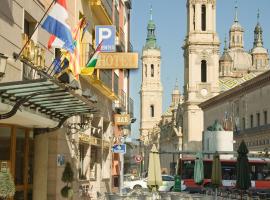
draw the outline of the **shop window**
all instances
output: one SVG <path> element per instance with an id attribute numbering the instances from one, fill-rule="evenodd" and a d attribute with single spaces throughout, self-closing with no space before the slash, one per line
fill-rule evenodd
<path id="1" fill-rule="evenodd" d="M 202 31 L 206 31 L 206 7 L 207 6 L 203 5 L 201 7 L 201 29 Z"/>
<path id="2" fill-rule="evenodd" d="M 15 181 L 16 185 L 20 185 L 24 184 L 24 171 L 25 153 L 25 130 L 23 129 L 16 129 L 16 157 L 15 174 Z"/>
<path id="3" fill-rule="evenodd" d="M 86 170 L 87 163 L 86 165 L 85 160 L 87 161 L 86 157 L 88 146 L 89 148 L 89 145 L 81 144 L 79 144 L 80 160 L 79 176 L 79 177 L 81 180 L 85 180 L 87 179 L 86 175 L 87 169 Z"/>
<path id="4" fill-rule="evenodd" d="M 207 64 L 206 60 L 202 60 L 201 63 L 201 82 L 207 82 Z"/>
<path id="5" fill-rule="evenodd" d="M 9 127 L 4 127 L 0 126 L 0 160 L 10 160 L 11 143 L 11 128 Z"/>

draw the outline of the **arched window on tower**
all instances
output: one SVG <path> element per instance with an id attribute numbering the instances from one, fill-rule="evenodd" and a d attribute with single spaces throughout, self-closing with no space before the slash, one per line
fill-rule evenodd
<path id="1" fill-rule="evenodd" d="M 201 82 L 207 82 L 207 64 L 206 60 L 202 60 L 201 63 Z"/>
<path id="2" fill-rule="evenodd" d="M 195 5 L 193 5 L 193 30 L 195 30 L 195 11 L 196 13 Z"/>
<path id="3" fill-rule="evenodd" d="M 206 7 L 207 6 L 203 5 L 201 7 L 201 29 L 202 31 L 206 31 Z"/>
<path id="4" fill-rule="evenodd" d="M 145 77 L 147 77 L 147 65 L 145 63 L 145 70 L 144 68 L 145 72 Z"/>
<path id="5" fill-rule="evenodd" d="M 150 116 L 153 117 L 154 117 L 154 105 L 151 105 L 150 108 Z"/>
<path id="6" fill-rule="evenodd" d="M 151 64 L 151 77 L 154 77 L 154 66 L 155 65 Z"/>

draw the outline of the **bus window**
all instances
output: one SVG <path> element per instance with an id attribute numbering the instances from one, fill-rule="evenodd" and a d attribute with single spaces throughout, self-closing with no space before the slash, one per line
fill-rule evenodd
<path id="1" fill-rule="evenodd" d="M 185 161 L 183 162 L 182 171 L 182 178 L 185 179 L 193 179 L 194 175 L 194 161 Z"/>

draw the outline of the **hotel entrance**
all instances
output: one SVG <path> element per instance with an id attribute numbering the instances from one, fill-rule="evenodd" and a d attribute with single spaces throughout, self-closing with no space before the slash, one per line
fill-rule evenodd
<path id="1" fill-rule="evenodd" d="M 33 171 L 34 147 L 33 134 L 31 130 L 23 127 L 12 125 L 6 125 L 0 124 L 0 162 L 7 161 L 10 168 L 9 170 L 14 178 L 14 180 L 16 187 L 16 192 L 14 198 L 16 200 L 32 200 Z"/>

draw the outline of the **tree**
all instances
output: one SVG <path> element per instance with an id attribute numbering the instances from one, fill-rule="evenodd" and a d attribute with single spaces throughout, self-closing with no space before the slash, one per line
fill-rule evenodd
<path id="1" fill-rule="evenodd" d="M 71 198 L 73 195 L 73 191 L 70 185 L 71 185 L 71 184 L 74 180 L 74 173 L 72 169 L 71 165 L 68 161 L 65 166 L 65 168 L 63 172 L 61 180 L 65 183 L 66 183 L 66 187 L 65 185 L 61 190 L 61 195 L 65 198 Z"/>

